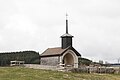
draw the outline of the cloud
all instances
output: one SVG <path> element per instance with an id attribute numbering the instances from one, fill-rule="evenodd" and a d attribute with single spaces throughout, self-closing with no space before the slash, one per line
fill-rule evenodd
<path id="1" fill-rule="evenodd" d="M 18 50 L 20 46 L 22 47 L 20 48 L 25 47 L 26 43 L 28 46 L 28 44 L 32 44 L 30 42 L 32 41 L 35 36 L 35 35 L 37 31 L 37 27 L 36 25 L 31 23 L 29 20 L 29 19 L 22 15 L 16 14 L 17 15 L 10 16 L 10 20 L 9 20 L 10 22 L 5 26 L 4 27 L 1 31 L 2 40 L 1 44 L 2 43 L 4 47 L 5 45 L 5 49 L 8 48 L 16 49 L 18 48 Z M 25 43 L 24 45 L 21 44 Z M 17 46 L 18 44 L 18 47 L 15 47 Z M 13 47 L 10 47 L 11 46 Z"/>
<path id="2" fill-rule="evenodd" d="M 120 22 L 119 24 L 120 18 L 120 4 L 119 6 L 120 1 L 118 0 L 73 0 L 23 0 L 1 0 L 0 3 L 0 18 L 0 42 L 1 46 L 0 47 L 1 51 L 9 51 L 24 50 L 28 50 L 30 49 L 38 51 L 42 53 L 46 48 L 51 47 L 61 46 L 61 42 L 60 36 L 65 33 L 65 15 L 67 11 L 68 13 L 69 17 L 69 33 L 73 35 L 74 37 L 73 46 L 81 53 L 83 57 L 87 57 L 93 59 L 93 60 L 97 60 L 101 59 L 111 61 L 111 62 L 118 58 L 120 55 L 119 56 L 120 49 L 119 51 L 120 39 L 120 34 L 119 30 Z"/>

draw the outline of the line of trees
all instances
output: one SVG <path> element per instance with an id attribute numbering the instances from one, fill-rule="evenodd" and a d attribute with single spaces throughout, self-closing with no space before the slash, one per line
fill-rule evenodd
<path id="1" fill-rule="evenodd" d="M 92 62 L 92 61 L 86 58 L 79 58 L 78 61 L 79 66 L 80 65 L 84 65 L 89 66 Z"/>
<path id="2" fill-rule="evenodd" d="M 13 60 L 21 61 L 25 61 L 25 64 L 40 64 L 40 57 L 38 52 L 32 51 L 21 51 L 19 52 L 5 52 L 7 53 L 3 52 L 5 53 L 0 53 L 0 66 L 9 66 L 10 65 L 10 61 L 15 61 Z"/>

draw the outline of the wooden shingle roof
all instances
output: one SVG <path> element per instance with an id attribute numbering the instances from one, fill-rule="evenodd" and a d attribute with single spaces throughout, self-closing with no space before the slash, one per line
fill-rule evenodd
<path id="1" fill-rule="evenodd" d="M 42 53 L 41 56 L 48 56 L 59 55 L 63 53 L 66 49 L 63 49 L 60 47 L 56 48 L 49 48 Z"/>
<path id="2" fill-rule="evenodd" d="M 78 56 L 82 56 L 72 47 L 70 47 L 63 49 L 61 47 L 57 47 L 55 48 L 49 48 L 43 52 L 40 56 L 42 57 L 55 56 L 60 56 L 61 55 L 69 49 L 73 50 L 76 54 Z"/>

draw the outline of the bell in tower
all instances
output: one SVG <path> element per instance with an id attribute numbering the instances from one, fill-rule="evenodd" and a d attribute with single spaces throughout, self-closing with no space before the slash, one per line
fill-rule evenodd
<path id="1" fill-rule="evenodd" d="M 72 47 L 72 38 L 73 36 L 68 33 L 68 18 L 67 20 L 68 15 L 66 13 L 66 33 L 61 36 L 62 42 L 61 41 L 62 45 L 61 48 L 64 49 L 70 46 Z"/>

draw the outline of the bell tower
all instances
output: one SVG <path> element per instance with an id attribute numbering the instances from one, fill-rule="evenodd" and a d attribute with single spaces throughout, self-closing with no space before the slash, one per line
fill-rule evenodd
<path id="1" fill-rule="evenodd" d="M 73 36 L 68 33 L 68 15 L 66 13 L 66 33 L 61 36 L 61 40 L 62 38 L 61 43 L 61 48 L 64 49 L 70 46 L 72 47 L 72 40 Z"/>

